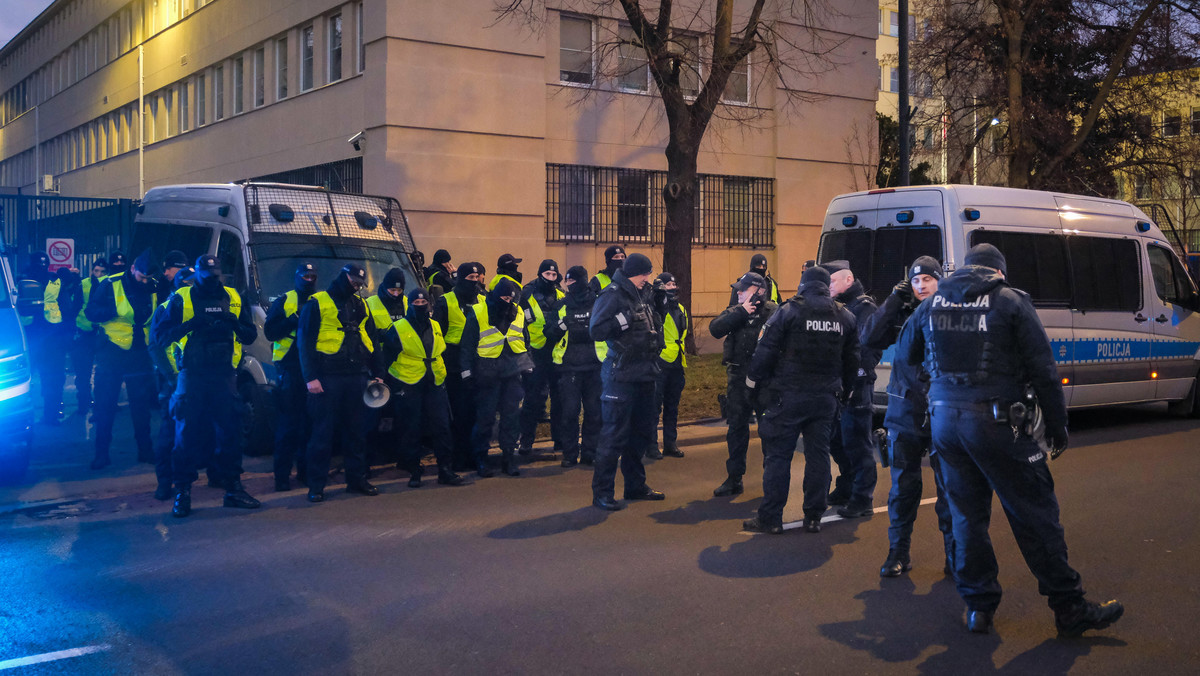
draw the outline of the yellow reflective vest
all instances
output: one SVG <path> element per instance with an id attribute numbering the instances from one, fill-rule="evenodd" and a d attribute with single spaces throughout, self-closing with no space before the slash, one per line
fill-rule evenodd
<path id="1" fill-rule="evenodd" d="M 109 341 L 122 350 L 131 350 L 133 340 L 134 310 L 130 304 L 124 288 L 123 280 L 117 275 L 110 277 L 113 289 L 117 317 L 103 323 L 99 326 Z M 149 325 L 143 327 L 145 345 L 149 343 Z M 157 305 L 157 292 L 150 292 L 151 306 Z"/>
<path id="2" fill-rule="evenodd" d="M 608 274 L 604 272 L 598 272 L 594 277 L 599 281 L 600 289 L 602 290 L 606 288 L 612 281 Z"/>
<path id="3" fill-rule="evenodd" d="M 94 326 L 85 316 L 85 311 L 90 300 L 90 294 L 96 281 L 93 277 L 89 276 L 81 282 L 83 298 L 83 303 L 75 319 L 76 326 L 80 331 L 89 332 L 93 330 Z"/>
<path id="4" fill-rule="evenodd" d="M 292 333 L 278 341 L 273 342 L 272 351 L 272 358 L 273 362 L 278 363 L 289 353 L 295 341 L 296 335 L 294 330 Z M 285 318 L 289 318 L 297 314 L 299 310 L 299 293 L 293 289 L 285 293 L 283 310 Z"/>
<path id="5" fill-rule="evenodd" d="M 659 357 L 666 363 L 673 363 L 677 357 L 681 357 L 683 368 L 687 366 L 684 344 L 689 327 L 688 315 L 686 309 L 680 304 L 679 309 L 683 316 L 683 327 L 677 326 L 672 315 L 669 311 L 664 319 L 664 334 L 665 346 Z"/>
<path id="6" fill-rule="evenodd" d="M 374 325 L 379 332 L 385 332 L 392 327 L 394 322 L 391 314 L 384 304 L 381 298 L 377 295 L 372 295 L 366 301 L 367 306 Z M 409 306 L 409 304 L 407 296 L 402 296 L 403 300 L 403 310 L 406 314 Z"/>
<path id="7" fill-rule="evenodd" d="M 428 368 L 432 371 L 436 385 L 442 385 L 446 377 L 446 369 L 442 355 L 447 347 L 440 326 L 437 322 L 430 322 L 432 333 L 432 355 L 427 354 L 422 339 L 407 319 L 402 319 L 392 325 L 392 330 L 397 334 L 401 342 L 402 350 L 387 371 L 394 377 L 407 384 L 418 384 L 424 377 Z"/>
<path id="8" fill-rule="evenodd" d="M 531 296 L 528 300 L 528 304 L 525 311 L 529 337 L 529 345 L 532 349 L 539 350 L 545 347 L 547 341 L 544 333 L 546 318 L 540 304 L 535 297 Z M 565 295 L 564 291 L 555 289 L 555 300 L 561 300 Z"/>
<path id="9" fill-rule="evenodd" d="M 552 355 L 552 362 L 558 365 L 562 365 L 564 356 L 567 350 L 569 343 L 569 331 L 565 322 L 566 312 L 566 306 L 559 307 L 558 318 L 559 326 L 565 333 L 555 346 Z M 594 341 L 595 351 L 599 362 L 603 362 L 606 357 L 608 348 L 606 341 Z"/>
<path id="10" fill-rule="evenodd" d="M 488 282 L 486 287 L 488 291 L 492 290 L 502 278 L 508 280 L 518 289 L 517 293 L 519 293 L 522 286 L 517 280 L 510 276 L 503 274 L 497 274 Z"/>
<path id="11" fill-rule="evenodd" d="M 480 331 L 477 352 L 478 357 L 495 359 L 500 357 L 506 342 L 516 355 L 527 352 L 524 333 L 524 314 L 518 311 L 515 318 L 508 328 L 507 332 L 502 334 L 496 327 L 490 325 L 486 302 L 482 302 L 472 306 Z"/>
<path id="12" fill-rule="evenodd" d="M 325 354 L 336 354 L 340 349 L 346 334 L 352 332 L 352 329 L 346 329 L 339 319 L 336 305 L 326 290 L 313 294 L 312 299 L 318 303 L 320 314 L 320 322 L 316 345 L 316 351 Z M 364 317 L 358 327 L 357 333 L 368 352 L 373 352 L 374 348 L 372 341 L 366 330 L 366 323 L 370 315 L 365 306 L 365 302 L 359 296 L 355 295 L 348 302 L 354 302 L 364 303 Z"/>
<path id="13" fill-rule="evenodd" d="M 193 287 L 184 286 L 174 292 L 180 297 L 183 304 L 182 320 L 183 324 L 195 317 L 193 301 L 190 296 Z M 224 287 L 229 299 L 229 311 L 236 316 L 240 317 L 242 306 L 241 298 L 237 291 L 230 287 Z M 240 364 L 244 348 L 234 335 L 233 345 L 232 366 L 235 368 Z M 184 335 L 178 342 L 181 354 L 186 351 L 188 336 Z M 179 364 L 175 364 L 177 371 Z M 170 359 L 170 351 L 168 353 Z"/>
<path id="14" fill-rule="evenodd" d="M 47 322 L 51 324 L 62 324 L 63 318 L 59 302 L 59 295 L 61 288 L 61 280 L 55 279 L 46 284 L 44 291 L 44 315 Z"/>
<path id="15" fill-rule="evenodd" d="M 456 345 L 460 343 L 466 320 L 466 316 L 456 294 L 452 291 L 448 291 L 442 297 L 446 303 L 447 311 L 447 329 L 445 336 L 446 343 Z M 477 293 L 476 298 L 476 304 L 484 302 L 483 298 Z"/>

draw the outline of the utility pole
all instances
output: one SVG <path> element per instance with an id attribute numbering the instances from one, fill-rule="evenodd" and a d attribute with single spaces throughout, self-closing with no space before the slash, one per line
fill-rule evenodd
<path id="1" fill-rule="evenodd" d="M 898 12 L 899 16 L 898 37 L 899 85 L 898 100 L 899 166 L 900 175 L 898 185 L 903 186 L 910 186 L 910 175 L 911 151 L 909 139 L 910 116 L 909 105 L 909 36 L 908 25 L 909 9 L 908 0 L 898 0 Z"/>
<path id="2" fill-rule="evenodd" d="M 138 116 L 138 165 L 139 199 L 145 197 L 145 174 L 144 161 L 145 129 L 146 125 L 144 117 L 145 113 L 145 104 L 144 100 L 145 90 L 144 67 L 144 45 L 138 44 Z"/>

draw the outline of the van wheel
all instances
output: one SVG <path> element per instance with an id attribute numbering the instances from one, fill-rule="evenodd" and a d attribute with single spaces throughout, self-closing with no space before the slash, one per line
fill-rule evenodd
<path id="1" fill-rule="evenodd" d="M 15 445 L 13 449 L 15 452 L 10 455 L 0 457 L 0 485 L 13 485 L 22 481 L 26 475 L 30 460 L 32 444 L 29 440 L 23 440 Z"/>
<path id="2" fill-rule="evenodd" d="M 242 426 L 244 455 L 255 456 L 267 456 L 273 453 L 274 408 L 268 391 L 248 378 L 239 382 L 239 392 L 245 407 Z"/>
<path id="3" fill-rule="evenodd" d="M 1200 398 L 1198 398 L 1198 390 L 1200 390 L 1200 374 L 1193 380 L 1193 385 L 1190 392 L 1184 399 L 1174 402 L 1168 403 L 1168 412 L 1172 415 L 1182 417 L 1200 418 Z"/>

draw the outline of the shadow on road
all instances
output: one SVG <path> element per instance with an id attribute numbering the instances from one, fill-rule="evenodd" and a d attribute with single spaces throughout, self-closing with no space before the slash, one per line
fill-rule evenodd
<path id="1" fill-rule="evenodd" d="M 761 496 L 747 501 L 735 502 L 726 499 L 716 498 L 701 500 L 695 500 L 683 506 L 651 514 L 650 517 L 660 524 L 673 525 L 698 525 L 702 522 L 752 518 L 761 500 Z"/>
<path id="2" fill-rule="evenodd" d="M 761 534 L 748 536 L 746 540 L 723 549 L 719 546 L 708 547 L 701 552 L 698 558 L 698 567 L 705 572 L 727 578 L 761 578 L 782 577 L 816 569 L 831 560 L 834 546 L 854 542 L 856 526 L 848 523 L 840 523 L 833 526 L 828 526 L 819 534 L 804 533 L 799 530 L 790 530 L 781 535 L 771 535 Z"/>
<path id="3" fill-rule="evenodd" d="M 487 537 L 497 539 L 528 539 L 554 535 L 581 530 L 601 524 L 610 513 L 591 506 L 587 506 L 568 512 L 550 515 L 529 520 L 516 522 L 491 531 Z"/>

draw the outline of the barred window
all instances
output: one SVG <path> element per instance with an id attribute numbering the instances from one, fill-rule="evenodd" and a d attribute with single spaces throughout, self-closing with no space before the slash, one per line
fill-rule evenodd
<path id="1" fill-rule="evenodd" d="M 667 181 L 667 172 L 573 165 L 547 164 L 546 241 L 638 242 L 653 245 L 663 243 L 666 220 L 666 208 L 662 193 Z M 694 244 L 761 248 L 774 246 L 773 180 L 768 178 L 701 175 L 697 176 Z"/>

